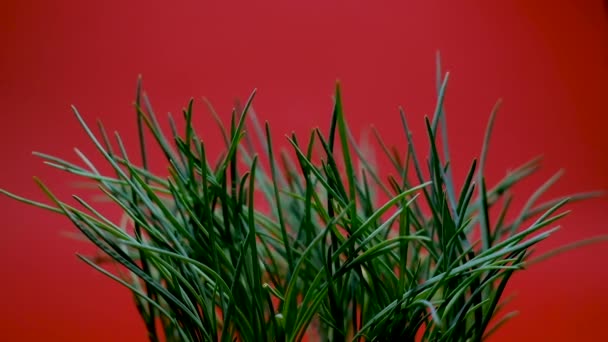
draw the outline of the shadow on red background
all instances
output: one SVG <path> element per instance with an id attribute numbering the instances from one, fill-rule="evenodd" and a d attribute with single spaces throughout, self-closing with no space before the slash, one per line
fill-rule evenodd
<path id="1" fill-rule="evenodd" d="M 462 175 L 479 149 L 489 110 L 499 97 L 506 101 L 496 127 L 489 167 L 490 181 L 496 181 L 507 169 L 544 153 L 546 170 L 528 186 L 537 185 L 562 166 L 568 173 L 553 191 L 552 195 L 608 187 L 605 96 L 608 73 L 608 22 L 603 1 L 522 1 L 506 2 L 468 1 L 388 1 L 379 6 L 364 1 L 251 2 L 214 4 L 209 1 L 115 1 L 93 2 L 65 1 L 4 1 L 0 6 L 0 100 L 3 120 L 0 137 L 4 165 L 0 186 L 42 200 L 30 177 L 37 174 L 63 196 L 71 194 L 61 175 L 31 156 L 32 149 L 66 157 L 76 145 L 91 154 L 93 150 L 68 109 L 73 102 L 90 121 L 100 117 L 109 129 L 118 129 L 129 144 L 133 143 L 134 122 L 131 107 L 136 77 L 141 72 L 158 112 L 178 112 L 190 97 L 208 97 L 223 115 L 227 115 L 235 98 L 245 98 L 254 87 L 259 89 L 255 107 L 262 118 L 270 120 L 277 138 L 293 130 L 302 133 L 328 122 L 334 80 L 340 78 L 344 86 L 345 106 L 356 129 L 373 124 L 393 143 L 403 143 L 396 108 L 403 104 L 416 126 L 419 138 L 424 136 L 422 117 L 434 108 L 434 53 L 441 48 L 446 69 L 452 72 L 447 101 L 451 138 L 458 175 Z M 67 239 L 59 233 L 73 229 L 61 218 L 0 197 L 3 219 L 3 246 L 0 251 L 2 309 L 0 320 L 3 341 L 145 341 L 145 334 L 126 291 L 76 260 L 74 252 L 89 250 L 86 244 Z M 492 340 L 498 341 L 608 341 L 604 319 L 608 313 L 606 245 L 594 246 L 553 259 L 515 278 L 511 291 L 519 294 L 513 305 L 522 312 Z M 564 222 L 564 228 L 545 248 L 608 231 L 605 199 L 573 206 L 574 214 Z M 197 102 L 201 117 L 205 115 L 201 101 Z"/>

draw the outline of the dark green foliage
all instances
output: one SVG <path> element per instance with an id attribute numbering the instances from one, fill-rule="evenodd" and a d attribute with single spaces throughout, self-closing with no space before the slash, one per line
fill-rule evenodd
<path id="1" fill-rule="evenodd" d="M 122 209 L 128 223 L 124 225 L 113 222 L 76 195 L 80 210 L 59 199 L 37 179 L 53 205 L 39 203 L 2 191 L 13 198 L 65 215 L 92 242 L 128 272 L 122 278 L 107 271 L 104 264 L 79 255 L 88 264 L 129 288 L 152 341 L 299 341 L 305 336 L 332 341 L 360 340 L 375 341 L 481 341 L 513 314 L 501 312 L 502 294 L 513 273 L 523 269 L 529 259 L 531 248 L 555 232 L 554 222 L 568 213 L 562 210 L 569 198 L 536 204 L 537 199 L 554 182 L 554 178 L 540 188 L 513 222 L 506 219 L 511 199 L 510 188 L 539 168 L 537 159 L 513 171 L 493 187 L 488 185 L 483 174 L 490 132 L 484 141 L 479 162 L 472 160 L 461 190 L 455 188 L 449 156 L 443 101 L 449 77 L 438 81 L 438 99 L 433 118 L 425 119 L 430 148 L 426 164 L 417 154 L 405 113 L 401 110 L 401 121 L 408 144 L 405 149 L 390 149 L 375 132 L 380 147 L 392 164 L 394 175 L 385 180 L 349 132 L 338 85 L 328 136 L 315 129 L 305 143 L 293 134 L 288 139 L 293 153 L 278 153 L 271 138 L 269 125 L 261 126 L 251 109 L 253 94 L 241 110 L 234 110 L 228 131 L 210 106 L 227 145 L 219 163 L 211 165 L 204 144 L 192 124 L 195 104 L 191 100 L 182 114 L 186 130 L 179 135 L 172 120 L 173 135 L 164 135 L 147 98 L 137 86 L 136 108 L 142 165 L 135 164 L 116 135 L 116 150 L 100 124 L 100 140 L 74 107 L 74 112 L 102 156 L 114 170 L 114 175 L 101 174 L 84 155 L 79 154 L 85 166 L 81 167 L 44 154 L 38 154 L 52 166 L 94 181 L 108 198 Z M 149 172 L 147 151 L 152 144 L 158 145 L 167 161 L 169 177 L 162 177 Z M 491 217 L 489 209 L 502 205 L 499 216 Z M 151 132 L 154 142 L 144 140 L 145 131 Z M 596 194 L 573 196 L 576 201 Z M 387 202 L 378 201 L 379 193 L 388 198 Z M 440 136 L 443 146 L 435 144 Z"/>

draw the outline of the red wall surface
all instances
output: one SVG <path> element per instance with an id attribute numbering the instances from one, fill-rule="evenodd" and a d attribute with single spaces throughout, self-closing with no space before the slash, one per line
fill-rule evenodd
<path id="1" fill-rule="evenodd" d="M 568 172 L 550 195 L 562 195 L 581 190 L 608 189 L 608 144 L 605 139 L 608 66 L 608 14 L 604 1 L 251 1 L 90 1 L 74 0 L 42 1 L 4 0 L 0 5 L 0 89 L 2 169 L 0 187 L 38 199 L 44 199 L 30 178 L 38 175 L 63 197 L 71 194 L 63 174 L 44 165 L 30 153 L 35 150 L 70 158 L 75 145 L 90 154 L 94 151 L 68 108 L 73 102 L 90 121 L 100 117 L 109 129 L 118 129 L 131 147 L 136 142 L 132 106 L 136 76 L 141 73 L 158 113 L 178 113 L 190 97 L 196 97 L 199 116 L 209 118 L 199 98 L 207 96 L 226 119 L 235 98 L 245 99 L 254 87 L 259 90 L 255 106 L 261 118 L 270 120 L 277 139 L 294 130 L 302 134 L 316 126 L 327 127 L 335 79 L 342 80 L 346 111 L 355 129 L 375 124 L 390 142 L 404 144 L 396 106 L 404 105 L 420 141 L 424 141 L 423 117 L 434 109 L 435 51 L 439 49 L 451 78 L 446 102 L 456 172 L 461 178 L 479 149 L 490 109 L 499 97 L 505 102 L 498 120 L 487 171 L 494 182 L 508 170 L 542 153 L 545 157 L 545 170 L 521 187 L 520 205 L 534 188 L 562 166 Z M 62 233 L 75 231 L 65 219 L 1 197 L 2 216 L 0 341 L 145 341 L 145 332 L 125 290 L 77 260 L 74 253 L 91 251 L 87 244 L 66 238 Z M 518 294 L 512 305 L 522 313 L 498 333 L 492 341 L 607 341 L 608 290 L 607 243 L 572 252 L 536 266 L 515 278 L 509 292 Z M 574 213 L 562 222 L 565 228 L 542 246 L 544 250 L 572 240 L 608 232 L 608 208 L 606 199 L 573 205 Z M 219 138 L 208 119 L 200 128 L 210 134 L 207 143 Z"/>

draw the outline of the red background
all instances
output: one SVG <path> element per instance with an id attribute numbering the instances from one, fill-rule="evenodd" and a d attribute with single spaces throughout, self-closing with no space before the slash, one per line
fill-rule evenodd
<path id="1" fill-rule="evenodd" d="M 158 113 L 178 112 L 190 97 L 208 97 L 226 119 L 235 98 L 245 99 L 253 88 L 259 89 L 255 105 L 260 117 L 270 120 L 277 138 L 295 129 L 301 133 L 328 123 L 334 81 L 338 78 L 343 82 L 346 112 L 356 129 L 374 123 L 391 143 L 403 143 L 396 106 L 404 105 L 420 139 L 424 139 L 423 116 L 434 109 L 434 53 L 440 48 L 446 69 L 452 72 L 446 105 L 457 172 L 461 177 L 480 146 L 489 110 L 499 97 L 506 101 L 497 122 L 488 169 L 492 182 L 507 170 L 539 154 L 545 154 L 545 170 L 520 190 L 526 195 L 561 166 L 568 171 L 551 195 L 608 187 L 608 145 L 605 138 L 608 67 L 608 15 L 604 1 L 276 1 L 241 2 L 181 1 L 3 1 L 0 5 L 0 107 L 3 119 L 0 129 L 3 168 L 0 187 L 42 200 L 30 177 L 37 174 L 60 194 L 67 197 L 73 190 L 66 188 L 64 174 L 45 166 L 31 154 L 32 149 L 70 158 L 76 145 L 90 154 L 93 150 L 68 109 L 73 102 L 90 122 L 98 117 L 111 129 L 118 129 L 132 147 L 135 127 L 131 104 L 136 77 L 140 72 Z M 145 341 L 145 334 L 126 291 L 74 258 L 74 252 L 89 250 L 82 244 L 59 234 L 73 229 L 65 219 L 0 197 L 2 216 L 0 340 L 10 341 Z M 510 290 L 519 294 L 513 304 L 522 314 L 502 329 L 492 341 L 608 341 L 605 319 L 608 313 L 606 244 L 593 246 L 552 259 L 515 278 Z M 596 200 L 573 206 L 574 214 L 563 222 L 564 228 L 544 248 L 608 231 L 607 200 Z M 201 117 L 207 115 L 200 100 L 196 103 Z"/>

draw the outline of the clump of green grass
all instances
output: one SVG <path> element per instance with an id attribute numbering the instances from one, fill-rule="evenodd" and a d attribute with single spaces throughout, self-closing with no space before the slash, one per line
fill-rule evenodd
<path id="1" fill-rule="evenodd" d="M 558 179 L 560 172 L 540 187 L 513 220 L 508 220 L 513 186 L 539 169 L 539 160 L 533 160 L 508 173 L 506 177 L 492 186 L 485 181 L 484 168 L 495 110 L 492 114 L 479 160 L 472 160 L 462 187 L 457 190 L 452 174 L 443 103 L 448 74 L 437 83 L 438 97 L 433 116 L 424 120 L 430 149 L 426 160 L 419 158 L 404 110 L 399 115 L 408 144 L 404 150 L 387 147 L 379 134 L 375 134 L 380 149 L 389 160 L 395 176 L 381 177 L 375 163 L 349 132 L 338 84 L 327 135 L 317 128 L 304 140 L 294 134 L 288 137 L 292 153 L 278 153 L 267 123 L 262 126 L 251 109 L 254 92 L 242 109 L 234 109 L 227 129 L 209 105 L 224 138 L 225 148 L 219 162 L 211 164 L 206 147 L 193 124 L 194 100 L 183 111 L 184 132 L 179 132 L 171 118 L 172 134 L 164 134 L 139 81 L 135 105 L 140 147 L 137 158 L 127 151 L 118 133 L 112 141 L 101 124 L 96 134 L 74 107 L 74 114 L 114 174 L 102 174 L 84 154 L 78 152 L 83 167 L 46 154 L 37 153 L 48 165 L 92 181 L 123 212 L 125 220 L 114 222 L 79 196 L 72 196 L 79 208 L 56 197 L 39 179 L 35 179 L 52 204 L 40 203 L 3 191 L 15 199 L 66 216 L 76 228 L 105 254 L 106 258 L 77 257 L 129 289 L 152 341 L 299 341 L 305 339 L 336 341 L 417 341 L 483 341 L 514 314 L 503 310 L 503 291 L 514 273 L 524 269 L 530 259 L 532 248 L 556 231 L 555 223 L 569 212 L 563 209 L 568 202 L 598 195 L 591 193 L 537 203 L 542 194 Z M 151 173 L 148 162 L 151 144 L 159 148 L 166 159 L 169 173 L 167 177 Z M 107 264 L 120 265 L 124 273 L 109 272 Z M 155 141 L 146 141 L 144 131 L 148 130 Z M 488 214 L 495 207 L 499 215 Z"/>

